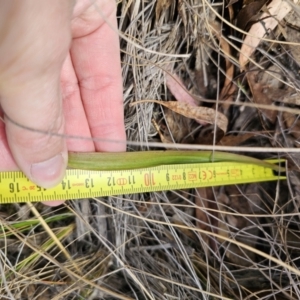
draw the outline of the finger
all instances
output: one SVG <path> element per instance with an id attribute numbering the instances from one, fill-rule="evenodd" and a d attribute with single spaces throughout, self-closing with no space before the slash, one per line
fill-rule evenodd
<path id="1" fill-rule="evenodd" d="M 94 144 L 92 140 L 88 122 L 84 110 L 77 79 L 75 73 L 71 60 L 70 55 L 68 55 L 63 67 L 61 77 L 61 81 L 63 100 L 63 108 L 65 119 L 65 131 L 66 135 L 72 135 L 80 137 L 86 138 L 90 137 L 90 140 L 84 139 L 77 139 L 67 138 L 67 147 L 69 151 L 88 152 L 94 152 L 95 150 Z"/>
<path id="2" fill-rule="evenodd" d="M 80 137 L 91 137 L 91 135 L 85 113 L 82 103 L 78 83 L 71 60 L 70 55 L 68 55 L 65 61 L 62 69 L 61 78 L 61 82 L 63 102 L 63 108 L 65 119 L 65 131 L 66 135 L 74 135 Z M 68 151 L 89 152 L 95 151 L 94 145 L 92 140 L 80 139 L 75 139 L 70 138 L 66 139 Z M 50 206 L 57 206 L 63 203 L 63 201 L 44 201 L 43 204 Z"/>
<path id="3" fill-rule="evenodd" d="M 111 27 L 117 28 L 115 10 L 113 9 L 109 10 L 106 5 L 107 11 L 111 11 L 101 26 L 88 35 L 74 39 L 71 50 L 71 57 L 79 83 L 81 95 L 83 100 L 85 112 L 88 120 L 91 133 L 93 137 L 102 138 L 101 142 L 95 142 L 95 147 L 97 151 L 125 151 L 126 147 L 125 141 L 124 116 L 122 90 L 122 82 L 120 62 L 120 55 L 118 35 Z M 110 1 L 111 5 L 115 5 L 113 1 Z M 100 14 L 97 10 L 95 13 Z"/>
<path id="4" fill-rule="evenodd" d="M 67 162 L 67 150 L 65 140 L 58 136 L 64 133 L 64 120 L 62 112 L 62 103 L 60 85 L 60 74 L 63 62 L 68 52 L 70 41 L 70 32 L 71 6 L 66 2 L 62 5 L 61 1 L 55 0 L 50 7 L 46 1 L 40 1 L 32 5 L 32 1 L 10 1 L 13 5 L 11 15 L 14 27 L 8 26 L 5 34 L 1 36 L 2 40 L 0 51 L 1 61 L 0 75 L 1 83 L 0 87 L 1 105 L 5 113 L 7 141 L 15 161 L 22 171 L 35 183 L 46 188 L 51 187 L 59 183 L 63 177 Z M 10 42 L 17 35 L 16 41 L 13 48 Z M 32 24 L 39 24 L 33 27 Z"/>

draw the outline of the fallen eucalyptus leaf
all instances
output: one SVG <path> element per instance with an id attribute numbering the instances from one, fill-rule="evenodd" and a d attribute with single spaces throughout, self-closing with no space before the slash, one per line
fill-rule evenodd
<path id="1" fill-rule="evenodd" d="M 248 62 L 248 60 L 259 44 L 261 40 L 265 35 L 267 30 L 273 30 L 278 24 L 278 22 L 282 20 L 289 12 L 292 8 L 289 3 L 282 0 L 273 0 L 267 7 L 268 12 L 263 13 L 260 18 L 264 22 L 259 22 L 254 24 L 250 29 L 244 41 L 240 51 L 239 64 L 240 62 L 240 69 L 243 70 Z M 293 0 L 295 4 L 299 1 Z"/>
<path id="2" fill-rule="evenodd" d="M 211 108 L 203 107 L 197 107 L 189 104 L 176 101 L 170 101 L 148 100 L 140 100 L 129 104 L 131 106 L 142 103 L 146 103 L 150 102 L 159 104 L 179 114 L 184 116 L 195 120 L 200 123 L 205 122 L 213 125 L 216 121 L 217 126 L 225 133 L 227 129 L 228 121 L 227 117 L 223 114 Z"/>

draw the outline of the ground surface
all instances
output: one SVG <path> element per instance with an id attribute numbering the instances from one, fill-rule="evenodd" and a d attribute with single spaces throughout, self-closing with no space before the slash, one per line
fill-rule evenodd
<path id="1" fill-rule="evenodd" d="M 62 254 L 59 247 L 27 205 L 2 205 L 1 267 L 1 284 L 0 299 L 246 299 L 298 299 L 300 295 L 298 279 L 299 273 L 299 156 L 298 152 L 300 134 L 299 111 L 299 63 L 299 9 L 295 4 L 291 13 L 282 1 L 230 2 L 181 1 L 159 0 L 155 1 L 123 1 L 118 4 L 119 29 L 123 34 L 121 41 L 126 128 L 128 141 L 140 142 L 128 145 L 128 151 L 144 151 L 158 149 L 151 147 L 151 142 L 164 143 L 164 149 L 169 149 L 171 144 L 187 144 L 199 149 L 204 145 L 227 150 L 233 153 L 238 150 L 244 154 L 259 158 L 285 158 L 288 162 L 288 180 L 233 186 L 129 195 L 69 202 L 58 208 L 48 208 L 39 203 L 36 207 L 67 252 Z M 189 111 L 184 116 L 153 102 L 129 105 L 138 100 L 178 101 L 182 111 Z M 260 37 L 256 39 L 246 38 L 246 33 Z"/>

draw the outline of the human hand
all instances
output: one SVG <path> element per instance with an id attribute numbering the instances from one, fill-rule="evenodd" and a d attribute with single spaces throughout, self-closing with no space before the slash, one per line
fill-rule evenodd
<path id="1" fill-rule="evenodd" d="M 105 139 L 125 141 L 119 44 L 116 20 L 114 0 L 78 0 L 74 7 L 74 1 L 68 0 L 36 1 L 0 0 L 0 101 L 4 114 L 5 124 L 0 124 L 0 171 L 21 169 L 32 181 L 45 188 L 54 186 L 62 180 L 66 168 L 68 151 L 125 151 L 125 143 L 108 143 Z M 101 138 L 103 142 L 94 142 L 90 140 L 66 139 L 50 134 L 53 133 Z M 25 129 L 26 126 L 51 133 L 47 135 Z M 17 126 L 17 122 L 24 127 Z"/>

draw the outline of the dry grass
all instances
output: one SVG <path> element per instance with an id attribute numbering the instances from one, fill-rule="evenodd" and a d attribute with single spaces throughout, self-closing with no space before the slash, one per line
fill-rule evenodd
<path id="1" fill-rule="evenodd" d="M 36 208 L 46 222 L 43 226 L 27 205 L 1 205 L 1 233 L 0 270 L 1 278 L 0 299 L 251 299 L 300 299 L 299 280 L 299 199 L 299 143 L 298 98 L 299 82 L 297 48 L 283 42 L 299 42 L 297 34 L 288 32 L 282 24 L 268 36 L 256 51 L 246 72 L 240 72 L 238 60 L 242 37 L 229 22 L 228 12 L 223 2 L 211 4 L 205 1 L 121 1 L 118 5 L 119 26 L 121 41 L 126 128 L 130 151 L 145 151 L 162 142 L 151 119 L 156 121 L 165 140 L 180 148 L 181 142 L 200 149 L 205 145 L 212 149 L 217 145 L 233 151 L 242 151 L 259 158 L 283 157 L 289 159 L 288 181 L 237 186 L 131 195 L 68 202 L 62 207 L 51 209 L 38 204 Z M 178 116 L 154 103 L 129 106 L 133 102 L 144 99 L 175 100 L 166 83 L 168 75 L 180 79 L 198 104 L 224 113 L 229 121 L 227 139 L 220 135 L 215 126 L 204 125 Z M 48 225 L 56 236 L 56 241 L 44 230 Z M 67 254 L 58 247 L 62 242 Z"/>

